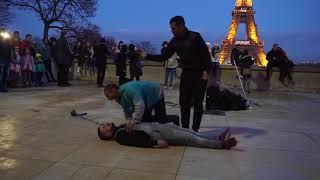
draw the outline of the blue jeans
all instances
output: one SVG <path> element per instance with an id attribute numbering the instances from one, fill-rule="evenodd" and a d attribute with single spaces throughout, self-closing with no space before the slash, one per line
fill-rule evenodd
<path id="1" fill-rule="evenodd" d="M 8 78 L 9 68 L 9 64 L 7 63 L 3 64 L 0 64 L 0 90 L 5 90 L 7 88 Z"/>
<path id="2" fill-rule="evenodd" d="M 164 85 L 167 86 L 169 77 L 170 79 L 169 86 L 171 87 L 173 83 L 173 78 L 175 77 L 176 73 L 176 68 L 166 68 L 165 80 Z"/>

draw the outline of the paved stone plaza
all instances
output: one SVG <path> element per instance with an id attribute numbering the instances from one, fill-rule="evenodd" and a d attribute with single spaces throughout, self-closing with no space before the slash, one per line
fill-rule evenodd
<path id="1" fill-rule="evenodd" d="M 232 132 L 240 141 L 238 147 L 230 151 L 194 148 L 188 147 L 171 147 L 167 149 L 145 149 L 122 146 L 114 142 L 103 142 L 98 139 L 96 126 L 87 121 L 71 117 L 68 113 L 73 109 L 88 112 L 88 117 L 101 122 L 108 122 L 113 121 L 117 123 L 125 122 L 122 111 L 116 103 L 106 101 L 103 95 L 102 89 L 96 88 L 93 82 L 73 82 L 74 86 L 67 88 L 50 87 L 27 89 L 19 89 L 6 94 L 0 94 L 0 180 L 26 179 L 43 180 L 59 180 L 70 179 L 74 180 L 127 179 L 168 180 L 172 179 L 185 180 L 195 179 L 200 180 L 208 179 L 249 180 L 257 179 L 276 180 L 318 180 L 320 176 L 320 120 L 320 95 L 311 93 L 277 92 L 252 92 L 251 97 L 261 104 L 263 108 L 254 107 L 248 111 L 236 112 L 227 112 L 225 116 L 204 115 L 200 131 L 218 131 L 227 126 L 226 117 L 232 127 Z M 178 102 L 178 92 L 176 88 L 172 90 L 166 90 L 165 94 L 167 101 Z M 169 114 L 179 114 L 178 106 L 166 106 Z"/>

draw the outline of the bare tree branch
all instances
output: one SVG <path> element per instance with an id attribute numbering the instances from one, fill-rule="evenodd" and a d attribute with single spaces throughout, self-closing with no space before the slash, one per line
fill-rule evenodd
<path id="1" fill-rule="evenodd" d="M 48 37 L 49 29 L 56 29 L 65 30 L 74 29 L 79 24 L 83 24 L 87 22 L 89 18 L 94 16 L 96 11 L 97 0 L 8 0 L 10 5 L 27 11 L 35 13 L 44 24 L 44 37 Z"/>
<path id="2" fill-rule="evenodd" d="M 11 18 L 12 18 L 13 14 L 10 11 L 8 3 L 6 1 L 2 1 L 1 3 L 0 1 L 0 27 L 4 27 L 9 23 Z"/>

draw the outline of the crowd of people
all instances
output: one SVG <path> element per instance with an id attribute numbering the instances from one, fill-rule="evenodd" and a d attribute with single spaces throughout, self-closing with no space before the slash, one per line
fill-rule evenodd
<path id="1" fill-rule="evenodd" d="M 38 44 L 32 41 L 32 35 L 27 34 L 24 40 L 21 40 L 18 31 L 15 31 L 12 39 L 1 36 L 0 39 L 0 45 L 1 49 L 0 56 L 1 71 L 0 76 L 1 76 L 0 91 L 3 92 L 8 92 L 7 87 L 12 88 L 20 87 L 42 86 L 45 84 L 42 80 L 43 76 L 45 75 L 48 82 L 57 82 L 52 72 L 51 64 L 52 44 L 47 39 L 43 39 L 42 43 Z"/>
<path id="2" fill-rule="evenodd" d="M 78 64 L 76 70 L 80 75 L 81 79 L 88 76 L 92 77 L 96 76 L 98 88 L 103 86 L 108 58 L 113 58 L 116 66 L 116 76 L 119 76 L 119 84 L 134 80 L 139 81 L 143 73 L 140 53 L 137 49 L 134 44 L 127 45 L 120 41 L 114 57 L 111 57 L 111 53 L 106 44 L 106 40 L 102 38 L 99 42 L 89 42 L 77 41 L 72 49 L 66 38 L 66 32 L 62 32 L 59 40 L 51 36 L 50 40 L 44 38 L 41 43 L 33 42 L 32 35 L 27 34 L 25 39 L 21 41 L 19 32 L 15 31 L 12 38 L 7 38 L 0 36 L 0 58 L 1 92 L 7 92 L 9 88 L 26 87 L 34 87 L 44 86 L 49 83 L 57 82 L 57 86 L 65 87 L 70 86 L 69 79 L 69 72 L 73 62 Z M 129 63 L 130 74 L 130 78 L 126 78 L 127 74 L 127 63 Z M 55 76 L 52 66 L 56 69 L 57 73 Z"/>
<path id="3" fill-rule="evenodd" d="M 63 87 L 70 86 L 68 80 L 70 68 L 75 61 L 78 65 L 76 70 L 80 75 L 81 79 L 88 75 L 91 77 L 97 76 L 97 87 L 103 87 L 107 62 L 107 58 L 112 58 L 116 67 L 116 74 L 119 78 L 119 86 L 129 81 L 135 80 L 139 81 L 143 73 L 143 66 L 141 62 L 143 54 L 132 44 L 126 45 L 122 40 L 119 43 L 114 57 L 110 57 L 111 53 L 106 44 L 105 38 L 99 41 L 101 42 L 79 41 L 71 48 L 65 36 L 66 32 L 62 32 L 59 40 L 53 37 L 49 39 L 43 39 L 41 43 L 32 41 L 32 35 L 27 34 L 24 40 L 20 39 L 19 31 L 15 31 L 12 38 L 5 38 L 0 35 L 0 75 L 1 79 L 0 88 L 0 92 L 8 92 L 7 88 L 43 86 L 48 83 L 57 82 L 57 85 Z M 277 66 L 280 70 L 280 82 L 287 86 L 285 80 L 287 79 L 289 84 L 294 84 L 291 73 L 294 63 L 289 60 L 284 50 L 275 44 L 272 49 L 267 54 L 268 65 L 265 81 L 270 79 L 272 68 Z M 180 61 L 179 52 L 172 51 L 169 42 L 165 41 L 162 44 L 161 55 L 157 57 L 155 56 L 148 56 L 149 61 L 156 58 L 158 62 L 161 56 L 166 58 L 159 61 L 165 61 L 164 65 L 165 71 L 164 84 L 164 88 L 172 88 L 174 82 L 174 78 L 177 77 L 177 68 L 186 66 Z M 240 50 L 240 45 L 236 45 L 231 54 L 231 62 L 240 68 L 240 72 L 245 90 L 250 94 L 250 79 L 252 74 L 251 67 L 254 63 L 254 61 L 248 50 Z M 216 76 L 219 68 L 220 48 L 218 44 L 214 44 L 212 50 L 208 44 L 211 60 L 210 64 L 212 76 Z M 127 65 L 129 63 L 130 77 L 127 79 Z M 58 73 L 53 74 L 53 65 Z M 190 64 L 189 66 L 198 65 L 194 64 Z M 172 55 L 167 57 L 166 54 Z"/>
<path id="4" fill-rule="evenodd" d="M 274 44 L 272 49 L 268 52 L 266 58 L 268 62 L 266 72 L 265 82 L 270 81 L 272 69 L 274 67 L 278 67 L 279 69 L 279 80 L 283 85 L 287 87 L 289 85 L 294 85 L 295 83 L 292 76 L 292 72 L 294 65 L 294 63 L 290 60 L 289 59 L 286 53 L 278 44 Z M 231 55 L 231 63 L 236 66 L 240 68 L 240 73 L 244 88 L 244 90 L 250 93 L 250 83 L 252 74 L 252 70 L 251 68 L 253 64 L 254 66 L 254 58 L 249 53 L 248 49 L 241 50 L 241 46 L 240 45 L 236 45 L 232 50 Z"/>

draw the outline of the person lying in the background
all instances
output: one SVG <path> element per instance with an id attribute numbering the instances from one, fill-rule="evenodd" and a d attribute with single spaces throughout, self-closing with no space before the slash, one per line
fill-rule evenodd
<path id="1" fill-rule="evenodd" d="M 230 149 L 237 145 L 237 141 L 235 137 L 230 137 L 229 127 L 223 132 L 219 135 L 214 137 L 207 137 L 201 133 L 197 133 L 191 130 L 187 129 L 171 124 L 149 123 L 139 123 L 134 126 L 132 132 L 130 133 L 125 130 L 125 125 L 117 126 L 113 123 L 108 123 L 98 128 L 98 135 L 101 140 L 114 140 L 120 144 L 129 146 L 149 148 L 157 147 L 162 148 L 166 148 L 170 145 L 175 146 L 189 146 L 202 148 L 219 149 Z"/>

